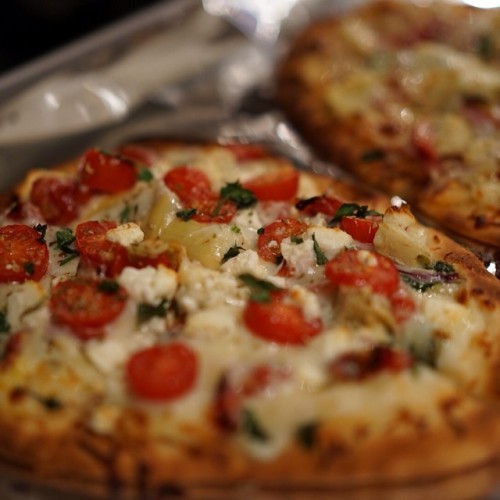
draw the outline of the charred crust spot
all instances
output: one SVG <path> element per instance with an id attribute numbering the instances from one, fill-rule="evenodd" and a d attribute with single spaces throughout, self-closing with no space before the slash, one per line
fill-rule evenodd
<path id="1" fill-rule="evenodd" d="M 380 133 L 384 135 L 389 137 L 393 137 L 399 134 L 400 132 L 400 128 L 393 123 L 388 122 L 383 124 L 379 127 L 379 129 Z"/>
<path id="2" fill-rule="evenodd" d="M 461 400 L 457 397 L 452 397 L 447 399 L 440 402 L 439 406 L 444 417 L 450 428 L 458 438 L 462 437 L 466 434 L 467 430 L 465 426 L 459 421 L 455 415 L 455 410 L 461 405 Z"/>
<path id="3" fill-rule="evenodd" d="M 347 445 L 340 441 L 332 441 L 322 446 L 318 457 L 318 467 L 321 469 L 328 470 L 333 462 L 347 454 L 349 450 Z"/>
<path id="4" fill-rule="evenodd" d="M 486 227 L 488 224 L 487 218 L 485 216 L 481 215 L 474 217 L 474 228 L 476 229 L 480 229 Z"/>
<path id="5" fill-rule="evenodd" d="M 26 388 L 22 387 L 14 387 L 9 393 L 9 401 L 13 404 L 19 403 L 20 401 L 24 400 L 27 395 L 28 395 L 28 391 Z"/>
<path id="6" fill-rule="evenodd" d="M 413 414 L 412 412 L 406 409 L 401 409 L 397 417 L 400 422 L 414 429 L 418 435 L 423 435 L 427 431 L 428 425 L 424 417 Z"/>
<path id="7" fill-rule="evenodd" d="M 458 292 L 456 296 L 456 300 L 459 304 L 466 305 L 468 301 L 469 295 L 467 291 L 468 290 L 462 289 Z"/>
<path id="8" fill-rule="evenodd" d="M 159 498 L 185 497 L 185 493 L 182 488 L 174 484 L 166 483 L 159 486 L 157 491 L 158 491 Z"/>

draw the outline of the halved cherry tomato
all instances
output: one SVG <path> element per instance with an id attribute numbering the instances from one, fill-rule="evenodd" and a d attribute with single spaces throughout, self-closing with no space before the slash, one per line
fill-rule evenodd
<path id="1" fill-rule="evenodd" d="M 188 345 L 178 342 L 173 342 L 168 344 L 149 347 L 133 354 L 126 365 L 126 377 L 129 389 L 135 395 L 140 398 L 153 401 L 166 401 L 178 398 L 186 394 L 193 386 L 196 380 L 198 372 L 198 362 L 196 354 Z"/>
<path id="2" fill-rule="evenodd" d="M 225 200 L 215 197 L 211 199 L 200 200 L 192 203 L 192 207 L 197 209 L 192 218 L 197 222 L 210 223 L 227 223 L 231 221 L 237 212 L 237 207 L 235 203 L 229 200 Z"/>
<path id="3" fill-rule="evenodd" d="M 378 253 L 366 250 L 349 249 L 341 253 L 331 260 L 325 265 L 325 275 L 333 284 L 357 287 L 370 287 L 374 292 L 383 294 L 389 297 L 399 288 L 399 274 L 393 262 L 388 258 Z"/>
<path id="4" fill-rule="evenodd" d="M 287 201 L 296 197 L 299 184 L 299 174 L 294 168 L 286 166 L 272 172 L 263 174 L 255 178 L 243 183 L 243 187 L 253 192 L 256 197 L 259 201 Z"/>
<path id="5" fill-rule="evenodd" d="M 321 319 L 307 320 L 299 306 L 284 301 L 285 294 L 282 292 L 271 292 L 271 299 L 267 302 L 258 302 L 250 299 L 244 310 L 243 317 L 244 322 L 247 327 L 254 335 L 267 340 L 281 344 L 287 344 L 298 345 L 303 344 L 313 337 L 320 333 L 322 329 L 322 323 Z"/>
<path id="6" fill-rule="evenodd" d="M 194 202 L 213 198 L 210 181 L 206 175 L 201 171 L 195 168 L 187 166 L 179 166 L 167 172 L 163 179 L 166 186 L 177 195 L 184 204 L 190 207 Z"/>
<path id="7" fill-rule="evenodd" d="M 106 287 L 106 282 L 95 279 L 74 278 L 59 282 L 52 290 L 50 302 L 50 310 L 56 322 L 70 327 L 75 334 L 83 340 L 96 336 L 103 335 L 100 329 L 117 318 L 125 307 L 127 292 L 113 281 L 113 287 Z"/>
<path id="8" fill-rule="evenodd" d="M 405 370 L 409 368 L 413 365 L 413 358 L 406 351 L 397 350 L 388 346 L 377 346 L 375 348 L 363 351 L 357 351 L 347 352 L 334 359 L 328 366 L 328 371 L 334 378 L 344 381 L 354 381 L 361 380 L 374 375 L 383 371 L 387 371 L 397 373 Z"/>
<path id="9" fill-rule="evenodd" d="M 340 222 L 340 228 L 351 236 L 356 240 L 363 243 L 372 243 L 379 226 L 378 221 L 371 219 L 366 219 L 353 216 L 343 216 Z"/>
<path id="10" fill-rule="evenodd" d="M 99 272 L 104 274 L 108 277 L 113 277 L 118 275 L 128 263 L 128 253 L 126 248 L 119 244 L 106 240 L 106 234 L 108 230 L 117 227 L 117 223 L 110 221 L 86 221 L 78 225 L 75 231 L 76 247 L 81 255 L 81 259 Z"/>
<path id="11" fill-rule="evenodd" d="M 172 262 L 169 256 L 165 253 L 161 253 L 155 256 L 150 256 L 135 254 L 129 252 L 127 265 L 139 269 L 146 267 L 154 267 L 156 268 L 160 265 L 170 268 L 172 268 Z"/>
<path id="12" fill-rule="evenodd" d="M 395 292 L 390 295 L 389 299 L 393 313 L 397 323 L 402 323 L 409 319 L 413 314 L 416 310 L 416 304 L 411 295 L 404 287 L 400 286 Z"/>
<path id="13" fill-rule="evenodd" d="M 306 224 L 298 219 L 294 218 L 286 218 L 275 221 L 263 228 L 263 231 L 259 234 L 257 244 L 257 253 L 261 259 L 271 262 L 276 262 L 281 255 L 281 250 L 280 246 L 282 241 L 286 238 L 293 236 L 298 236 L 304 232 L 307 228 Z"/>
<path id="14" fill-rule="evenodd" d="M 328 216 L 333 217 L 342 204 L 342 201 L 325 195 L 321 195 L 306 199 L 300 200 L 295 205 L 298 210 L 309 216 L 314 216 L 320 213 Z"/>
<path id="15" fill-rule="evenodd" d="M 41 234 L 33 228 L 22 224 L 11 224 L 0 228 L 0 282 L 4 283 L 11 282 L 23 282 L 27 280 L 39 281 L 45 274 L 48 266 L 49 256 L 48 250 L 46 244 L 41 241 Z"/>
<path id="16" fill-rule="evenodd" d="M 135 162 L 142 165 L 151 166 L 158 158 L 158 154 L 151 148 L 142 145 L 130 143 L 131 144 L 126 144 L 119 147 L 117 152 L 119 156 L 126 158 Z"/>
<path id="17" fill-rule="evenodd" d="M 91 149 L 86 152 L 81 161 L 79 168 L 79 174 L 81 183 L 95 191 L 112 194 L 121 192 L 129 189 L 134 186 L 137 180 L 137 172 L 133 162 L 122 157 L 104 152 L 97 149 Z"/>
<path id="18" fill-rule="evenodd" d="M 258 159 L 270 156 L 269 152 L 262 146 L 254 144 L 239 144 L 235 143 L 225 145 L 226 148 L 230 149 L 233 154 L 235 155 L 238 162 L 242 162 L 251 160 Z"/>
<path id="19" fill-rule="evenodd" d="M 79 210 L 79 196 L 77 184 L 72 180 L 55 177 L 40 177 L 33 183 L 30 194 L 30 201 L 39 208 L 42 215 L 47 223 L 52 224 L 64 225 L 69 223 L 77 217 Z"/>

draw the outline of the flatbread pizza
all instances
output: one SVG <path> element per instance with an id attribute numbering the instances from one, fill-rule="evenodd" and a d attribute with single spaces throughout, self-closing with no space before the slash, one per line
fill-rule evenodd
<path id="1" fill-rule="evenodd" d="M 362 181 L 391 195 L 399 195 L 410 203 L 416 213 L 455 236 L 498 249 L 500 245 L 500 110 L 500 9 L 481 9 L 449 2 L 381 1 L 369 2 L 336 16 L 326 16 L 313 22 L 287 46 L 277 73 L 277 98 L 287 117 L 319 154 Z"/>
<path id="2" fill-rule="evenodd" d="M 393 207 L 388 199 L 342 181 L 298 170 L 287 160 L 258 145 L 193 143 L 158 140 L 126 144 L 110 152 L 91 147 L 78 158 L 52 169 L 34 169 L 5 199 L 0 222 L 0 461 L 4 469 L 38 484 L 52 485 L 64 491 L 115 498 L 189 494 L 214 495 L 325 493 L 383 488 L 384 496 L 403 486 L 417 495 L 427 490 L 455 498 L 487 492 L 494 486 L 500 441 L 500 378 L 500 285 L 475 256 L 439 232 L 418 223 L 407 204 Z"/>

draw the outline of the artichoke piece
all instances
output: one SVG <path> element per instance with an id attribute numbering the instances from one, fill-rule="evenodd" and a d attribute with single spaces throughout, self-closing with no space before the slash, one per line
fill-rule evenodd
<path id="1" fill-rule="evenodd" d="M 210 269 L 218 269 L 224 256 L 231 246 L 241 246 L 245 243 L 242 236 L 234 232 L 229 225 L 221 224 L 200 223 L 193 220 L 184 221 L 178 218 L 174 218 L 168 225 L 164 226 L 160 232 L 159 236 L 162 240 L 176 242 L 185 247 L 188 257 L 199 262 Z"/>

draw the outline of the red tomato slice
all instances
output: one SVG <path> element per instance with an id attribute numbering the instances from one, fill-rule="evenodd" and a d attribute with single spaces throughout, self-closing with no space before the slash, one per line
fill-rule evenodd
<path id="1" fill-rule="evenodd" d="M 125 306 L 127 294 L 123 288 L 117 285 L 115 289 L 108 290 L 100 280 L 93 279 L 73 278 L 58 283 L 52 290 L 50 302 L 50 310 L 56 322 L 70 327 L 76 335 L 85 340 L 93 336 L 101 335 L 100 328 L 115 320 L 120 314 Z M 95 335 L 90 334 L 94 328 Z"/>
<path id="2" fill-rule="evenodd" d="M 342 205 L 342 201 L 335 198 L 330 197 L 326 195 L 317 196 L 307 199 L 301 200 L 296 204 L 296 208 L 300 211 L 306 215 L 310 216 L 314 216 L 320 213 L 332 217 L 334 216 L 338 209 Z"/>
<path id="3" fill-rule="evenodd" d="M 198 372 L 198 362 L 196 354 L 190 347 L 179 342 L 173 342 L 169 344 L 150 347 L 136 353 L 129 359 L 126 369 L 126 377 L 129 389 L 135 395 L 140 398 L 153 401 L 166 401 L 178 398 L 186 394 L 193 386 L 196 380 Z"/>
<path id="4" fill-rule="evenodd" d="M 282 167 L 277 171 L 263 174 L 255 178 L 243 183 L 243 187 L 253 192 L 256 197 L 259 201 L 287 201 L 296 197 L 299 184 L 299 173 L 293 167 Z"/>
<path id="5" fill-rule="evenodd" d="M 77 217 L 79 210 L 79 196 L 77 184 L 71 180 L 63 179 L 56 177 L 40 177 L 33 183 L 30 194 L 30 201 L 39 208 L 42 215 L 46 222 L 50 224 L 64 225 L 70 223 Z"/>
<path id="6" fill-rule="evenodd" d="M 133 254 L 129 253 L 127 266 L 128 265 L 135 268 L 140 269 L 147 267 L 154 267 L 156 268 L 160 265 L 162 265 L 169 268 L 173 268 L 172 262 L 170 258 L 166 253 L 162 253 L 155 256 L 149 256 Z"/>
<path id="7" fill-rule="evenodd" d="M 372 243 L 373 241 L 379 225 L 378 221 L 360 218 L 353 216 L 343 216 L 340 222 L 340 229 L 341 229 L 350 235 L 356 240 L 363 243 Z"/>
<path id="8" fill-rule="evenodd" d="M 129 144 L 120 146 L 117 152 L 119 156 L 126 158 L 132 161 L 142 165 L 151 166 L 158 158 L 158 154 L 152 149 L 138 144 Z"/>
<path id="9" fill-rule="evenodd" d="M 231 221 L 237 212 L 237 207 L 235 203 L 229 200 L 222 200 L 218 198 L 214 198 L 212 199 L 200 200 L 192 204 L 193 208 L 196 208 L 196 213 L 192 218 L 198 222 L 207 223 L 227 223 Z"/>
<path id="10" fill-rule="evenodd" d="M 106 232 L 118 226 L 115 222 L 107 221 L 87 221 L 78 225 L 75 230 L 76 246 L 81 255 L 82 260 L 98 271 L 109 277 L 113 277 L 118 275 L 128 263 L 128 253 L 126 248 L 119 244 L 106 240 Z"/>
<path id="11" fill-rule="evenodd" d="M 164 177 L 164 182 L 167 187 L 176 194 L 183 203 L 188 206 L 192 206 L 194 202 L 213 198 L 213 194 L 211 190 L 211 185 L 207 176 L 201 171 L 195 168 L 187 166 L 180 166 L 169 171 Z"/>
<path id="12" fill-rule="evenodd" d="M 96 149 L 90 149 L 84 155 L 79 167 L 79 174 L 81 182 L 86 186 L 95 191 L 112 194 L 121 192 L 129 189 L 134 186 L 137 180 L 137 172 L 133 162 L 117 155 L 109 154 Z"/>
<path id="13" fill-rule="evenodd" d="M 39 281 L 45 274 L 48 266 L 49 256 L 48 250 L 46 244 L 41 242 L 41 234 L 34 229 L 28 226 L 20 224 L 12 224 L 0 228 L 0 282 L 4 283 L 13 282 L 23 282 L 27 280 Z"/>
<path id="14" fill-rule="evenodd" d="M 271 300 L 268 302 L 258 302 L 250 300 L 244 310 L 243 317 L 245 324 L 252 333 L 260 338 L 281 344 L 301 345 L 321 332 L 322 328 L 322 323 L 320 319 L 310 320 L 306 319 L 301 309 L 296 305 L 285 303 L 283 300 L 284 294 L 281 292 L 271 294 Z"/>
<path id="15" fill-rule="evenodd" d="M 377 253 L 365 250 L 359 250 L 351 249 L 341 253 L 325 265 L 325 275 L 333 284 L 357 287 L 370 287 L 374 292 L 383 294 L 389 296 L 395 292 L 399 286 L 399 274 L 394 264 L 389 258 Z"/>
<path id="16" fill-rule="evenodd" d="M 282 241 L 286 238 L 292 236 L 298 236 L 304 232 L 307 228 L 306 224 L 298 219 L 292 218 L 287 218 L 275 221 L 263 228 L 263 231 L 259 235 L 257 243 L 257 251 L 260 258 L 270 262 L 276 262 L 281 255 L 281 250 L 280 246 Z"/>
<path id="17" fill-rule="evenodd" d="M 270 156 L 269 152 L 262 146 L 253 144 L 233 144 L 228 144 L 224 146 L 229 149 L 235 155 L 238 162 L 241 162 L 268 157 Z"/>

